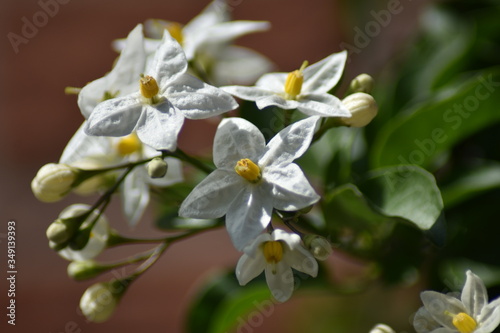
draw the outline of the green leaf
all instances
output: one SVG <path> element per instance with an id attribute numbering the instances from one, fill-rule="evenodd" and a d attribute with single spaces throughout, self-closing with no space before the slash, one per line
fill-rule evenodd
<path id="1" fill-rule="evenodd" d="M 497 108 L 500 103 L 500 68 L 496 68 L 482 71 L 459 86 L 452 87 L 438 94 L 432 99 L 418 105 L 394 117 L 382 127 L 375 139 L 370 159 L 373 168 L 398 164 L 415 164 L 429 169 L 437 158 L 454 145 L 470 135 L 500 121 L 500 113 Z"/>
<path id="2" fill-rule="evenodd" d="M 394 223 L 403 222 L 408 223 L 425 232 L 430 239 L 438 245 L 444 244 L 445 235 L 443 209 L 443 202 L 433 175 L 418 166 L 408 165 L 400 165 L 381 169 L 370 172 L 365 180 L 357 186 L 349 184 L 339 187 L 328 195 L 325 200 L 324 210 L 325 218 L 333 235 L 340 238 L 344 229 L 352 230 L 359 234 L 364 234 L 365 250 L 369 251 L 372 247 L 376 246 L 376 242 L 387 237 L 392 230 Z"/>
<path id="3" fill-rule="evenodd" d="M 412 165 L 399 165 L 380 169 L 370 172 L 366 180 L 359 185 L 365 196 L 384 214 L 388 216 L 400 217 L 415 224 L 420 230 L 429 230 L 439 218 L 443 209 L 443 203 L 439 189 L 436 184 L 434 176 L 420 167 Z"/>
<path id="4" fill-rule="evenodd" d="M 445 207 L 448 209 L 459 204 L 472 197 L 492 189 L 500 187 L 500 163 L 494 162 L 490 162 L 486 164 L 469 171 L 464 174 L 462 174 L 454 181 L 441 188 L 442 195 Z"/>

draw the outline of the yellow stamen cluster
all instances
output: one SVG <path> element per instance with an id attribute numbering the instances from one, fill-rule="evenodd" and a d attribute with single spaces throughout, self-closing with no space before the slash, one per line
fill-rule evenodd
<path id="1" fill-rule="evenodd" d="M 458 314 L 453 316 L 452 324 L 453 322 L 453 324 L 457 329 L 460 333 L 471 333 L 476 329 L 477 325 L 476 321 L 470 316 L 467 314 L 462 312 Z"/>
<path id="2" fill-rule="evenodd" d="M 289 73 L 285 82 L 284 90 L 286 94 L 286 99 L 295 99 L 301 92 L 303 81 L 303 70 L 307 67 L 308 63 L 307 61 L 304 61 L 300 69 L 294 71 Z"/>
<path id="3" fill-rule="evenodd" d="M 135 133 L 133 133 L 120 139 L 116 146 L 116 148 L 119 154 L 123 156 L 129 155 L 140 150 L 142 147 L 142 145 L 138 137 Z"/>
<path id="4" fill-rule="evenodd" d="M 235 167 L 235 170 L 239 175 L 247 180 L 252 183 L 257 183 L 262 178 L 261 171 L 258 165 L 257 165 L 252 161 L 250 159 L 246 158 L 247 159 L 242 159 L 238 161 Z"/>
<path id="5" fill-rule="evenodd" d="M 166 28 L 170 34 L 178 43 L 182 45 L 183 43 L 184 38 L 183 31 L 183 25 L 179 23 L 175 22 L 172 22 L 168 24 Z"/>
<path id="6" fill-rule="evenodd" d="M 140 91 L 143 97 L 150 99 L 157 95 L 159 91 L 159 88 L 157 83 L 155 79 L 151 76 L 147 76 L 141 75 L 140 84 Z"/>
<path id="7" fill-rule="evenodd" d="M 268 241 L 264 243 L 263 250 L 264 256 L 268 264 L 275 264 L 281 261 L 283 256 L 283 247 L 280 241 Z"/>

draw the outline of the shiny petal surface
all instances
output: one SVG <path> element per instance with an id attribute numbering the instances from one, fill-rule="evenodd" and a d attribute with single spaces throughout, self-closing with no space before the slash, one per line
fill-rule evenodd
<path id="1" fill-rule="evenodd" d="M 204 83 L 195 77 L 185 74 L 167 87 L 164 93 L 171 103 L 183 113 L 185 117 L 192 119 L 203 119 L 218 115 L 225 112 L 230 111 L 238 107 L 238 104 L 230 94 L 218 88 Z"/>
<path id="2" fill-rule="evenodd" d="M 239 176 L 235 173 L 230 173 L 224 170 L 215 170 L 194 188 L 181 205 L 179 212 L 180 217 L 203 218 L 219 218 L 226 214 L 232 202 L 243 189 L 244 179 Z"/>
<path id="3" fill-rule="evenodd" d="M 157 105 L 145 105 L 143 113 L 137 124 L 137 133 L 140 140 L 155 149 L 174 151 L 177 145 L 177 138 L 184 122 L 184 118 L 181 112 L 174 107 L 167 101 Z"/>
<path id="4" fill-rule="evenodd" d="M 334 87 L 339 81 L 343 73 L 344 67 L 347 57 L 347 51 L 342 51 L 342 52 L 333 54 L 314 64 L 308 67 L 304 71 L 304 82 L 301 90 L 305 93 L 326 93 Z"/>
<path id="5" fill-rule="evenodd" d="M 86 123 L 84 130 L 87 135 L 104 136 L 124 136 L 129 134 L 134 131 L 138 121 L 142 114 L 143 108 L 139 94 L 137 93 L 107 100 L 97 105 Z"/>
<path id="6" fill-rule="evenodd" d="M 285 167 L 275 168 L 266 168 L 264 179 L 272 185 L 273 206 L 278 210 L 291 211 L 298 210 L 309 206 L 317 202 L 320 198 L 311 185 L 298 165 L 292 163 Z"/>
<path id="7" fill-rule="evenodd" d="M 219 125 L 214 138 L 213 158 L 216 166 L 234 172 L 234 168 L 238 160 L 248 158 L 257 164 L 257 160 L 264 151 L 265 147 L 265 138 L 255 125 L 242 118 L 233 117 L 235 118 L 224 118 Z"/>

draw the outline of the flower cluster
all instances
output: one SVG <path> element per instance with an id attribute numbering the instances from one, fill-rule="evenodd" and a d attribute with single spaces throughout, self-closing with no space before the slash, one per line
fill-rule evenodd
<path id="1" fill-rule="evenodd" d="M 218 0 L 209 5 L 200 15 L 184 26 L 170 21 L 150 20 L 135 27 L 126 38 L 115 41 L 114 47 L 121 53 L 110 73 L 80 88 L 68 88 L 68 92 L 78 92 L 78 107 L 85 120 L 65 149 L 58 163 L 52 163 L 42 167 L 32 183 L 33 193 L 42 201 L 51 202 L 63 199 L 69 193 L 102 195 L 94 205 L 71 205 L 46 229 L 50 246 L 71 262 L 67 272 L 77 279 L 88 278 L 121 265 L 143 262 L 126 280 L 127 285 L 149 268 L 171 243 L 204 230 L 200 228 L 153 240 L 134 239 L 121 236 L 112 229 L 103 214 L 114 193 L 120 192 L 124 214 L 131 226 L 137 225 L 149 203 L 151 191 L 187 181 L 183 175 L 183 166 L 189 164 L 208 174 L 182 201 L 177 218 L 211 219 L 223 222 L 236 249 L 244 252 L 236 267 L 236 277 L 243 286 L 264 271 L 268 285 L 275 300 L 282 302 L 290 298 L 294 289 L 294 269 L 314 277 L 318 274 L 318 260 L 325 260 L 332 251 L 330 243 L 320 235 L 299 231 L 298 222 L 322 197 L 296 162 L 326 130 L 337 126 L 360 127 L 367 125 L 377 113 L 377 104 L 369 93 L 373 84 L 367 74 L 357 79 L 354 87 L 342 100 L 329 92 L 339 84 L 347 57 L 346 52 L 335 53 L 311 65 L 306 60 L 300 68 L 289 73 L 266 73 L 274 65 L 254 51 L 231 45 L 234 39 L 245 34 L 263 31 L 269 28 L 269 22 L 231 21 L 224 1 Z M 218 125 L 213 144 L 213 162 L 216 169 L 178 148 L 178 138 L 186 118 L 196 120 L 216 117 L 226 115 Z M 83 295 L 80 306 L 90 320 L 104 321 L 111 315 L 123 292 L 110 290 L 116 283 L 106 282 L 92 286 Z M 267 142 L 260 128 L 249 120 L 225 113 L 239 109 L 235 97 L 252 102 L 265 113 L 270 105 L 284 114 L 281 129 Z M 92 260 L 106 248 L 114 245 L 138 242 L 158 242 L 158 246 L 147 254 L 112 264 L 99 264 Z M 102 294 L 110 298 L 107 306 L 94 302 Z M 256 81 L 255 86 L 234 85 Z"/>

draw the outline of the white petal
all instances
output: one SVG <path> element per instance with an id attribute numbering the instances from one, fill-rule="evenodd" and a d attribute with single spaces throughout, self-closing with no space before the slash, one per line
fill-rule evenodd
<path id="1" fill-rule="evenodd" d="M 213 66 L 212 75 L 217 86 L 224 85 L 230 85 L 238 84 L 245 85 L 252 84 L 261 76 L 265 73 L 271 71 L 274 66 L 269 59 L 257 52 L 247 48 L 236 46 L 229 46 L 221 50 L 224 52 L 219 52 L 215 55 L 218 61 Z"/>
<path id="2" fill-rule="evenodd" d="M 165 149 L 163 150 L 175 151 L 177 144 L 177 138 L 184 122 L 184 118 L 182 114 L 167 101 L 160 104 L 152 106 L 150 105 L 145 105 L 142 117 L 139 120 L 137 124 L 137 134 L 140 140 L 153 148 L 160 150 Z"/>
<path id="3" fill-rule="evenodd" d="M 237 38 L 250 33 L 264 31 L 270 29 L 270 23 L 263 21 L 249 21 L 239 20 L 237 21 L 233 21 L 221 23 L 217 24 L 205 29 L 205 33 L 204 40 L 201 42 L 204 44 L 220 44 L 222 45 L 230 42 Z"/>
<path id="4" fill-rule="evenodd" d="M 236 164 L 240 159 L 249 158 L 255 163 L 264 151 L 265 147 L 265 138 L 255 125 L 248 121 L 242 118 L 233 117 L 223 119 L 219 125 L 214 138 L 213 157 L 215 165 L 219 168 L 224 168 L 233 171 Z"/>
<path id="5" fill-rule="evenodd" d="M 272 233 L 272 240 L 277 241 L 282 241 L 286 243 L 289 248 L 293 250 L 298 246 L 300 245 L 301 240 L 300 236 L 294 233 L 290 233 L 285 231 L 281 229 L 275 229 Z"/>
<path id="6" fill-rule="evenodd" d="M 308 181 L 304 174 L 298 165 L 293 163 L 284 167 L 282 166 L 277 168 L 273 167 L 268 167 L 265 172 L 264 177 L 266 181 L 272 184 L 273 207 L 279 210 L 290 211 L 298 210 L 309 206 L 317 202 L 320 198 Z"/>
<path id="7" fill-rule="evenodd" d="M 187 69 L 187 60 L 181 47 L 175 39 L 171 37 L 167 30 L 165 30 L 162 41 L 154 56 L 153 60 L 144 74 L 153 76 L 156 80 L 159 86 L 161 91 L 165 88 L 172 82 L 185 73 Z"/>
<path id="8" fill-rule="evenodd" d="M 203 181 L 198 184 L 186 198 L 179 209 L 179 216 L 183 217 L 200 218 L 219 218 L 226 214 L 231 203 L 237 195 L 243 188 L 243 183 L 244 179 L 235 173 L 230 173 L 223 170 L 216 170 L 208 175 Z"/>
<path id="9" fill-rule="evenodd" d="M 427 333 L 435 330 L 436 329 L 441 327 L 441 325 L 437 322 L 434 319 L 426 309 L 424 306 L 418 310 L 413 319 L 413 326 L 417 332 L 418 333 Z"/>
<path id="10" fill-rule="evenodd" d="M 276 93 L 280 94 L 284 93 L 285 84 L 288 74 L 289 73 L 269 73 L 264 75 L 257 81 L 255 85 L 260 88 L 272 91 Z"/>
<path id="11" fill-rule="evenodd" d="M 294 281 L 293 272 L 291 268 L 285 263 L 282 261 L 274 265 L 267 265 L 265 270 L 266 280 L 270 290 L 273 296 L 276 300 L 280 302 L 284 302 L 288 300 L 291 296 L 293 292 L 294 288 Z"/>
<path id="12" fill-rule="evenodd" d="M 96 105 L 100 103 L 103 99 L 105 92 L 113 94 L 119 93 L 120 97 L 126 95 L 139 89 L 139 82 L 140 74 L 144 71 L 146 59 L 142 29 L 142 25 L 140 23 L 130 32 L 126 40 L 124 40 L 124 48 L 117 60 L 116 64 L 110 72 L 103 77 L 93 81 L 83 87 L 78 96 L 78 104 L 81 111 L 85 118 L 89 117 Z"/>
<path id="13" fill-rule="evenodd" d="M 270 165 L 279 167 L 287 165 L 300 156 L 307 150 L 311 141 L 316 128 L 316 125 L 319 119 L 318 117 L 310 117 L 294 123 L 281 131 L 272 138 L 266 147 L 266 152 L 259 162 L 259 165 L 266 166 Z"/>
<path id="14" fill-rule="evenodd" d="M 86 123 L 84 130 L 86 134 L 100 136 L 124 136 L 133 132 L 142 113 L 143 106 L 140 101 L 139 94 L 131 94 L 125 96 L 107 100 L 97 105 Z"/>
<path id="15" fill-rule="evenodd" d="M 474 333 L 489 333 L 494 331 L 500 324 L 500 298 L 498 298 L 493 301 L 483 308 L 483 309 L 479 316 L 478 321 L 480 326 Z"/>
<path id="16" fill-rule="evenodd" d="M 232 95 L 245 100 L 252 101 L 256 101 L 259 99 L 270 96 L 274 96 L 274 92 L 257 87 L 235 86 L 225 86 L 220 88 Z"/>
<path id="17" fill-rule="evenodd" d="M 254 258 L 258 256 L 262 256 L 262 250 L 261 245 L 266 242 L 269 241 L 274 240 L 270 233 L 264 232 L 266 233 L 262 233 L 255 238 L 252 242 L 243 249 L 243 252 L 249 256 Z"/>
<path id="18" fill-rule="evenodd" d="M 149 202 L 150 197 L 149 188 L 145 181 L 146 179 L 141 176 L 141 172 L 137 168 L 145 167 L 141 165 L 127 175 L 122 186 L 121 194 L 122 196 L 122 207 L 126 217 L 130 226 L 135 226 L 142 216 Z"/>
<path id="19" fill-rule="evenodd" d="M 347 51 L 342 51 L 342 52 L 333 54 L 322 60 L 308 67 L 304 71 L 304 82 L 301 90 L 305 93 L 326 93 L 338 83 L 343 73 L 344 67 L 347 57 Z"/>
<path id="20" fill-rule="evenodd" d="M 486 288 L 484 284 L 480 278 L 469 270 L 466 274 L 467 278 L 461 295 L 461 299 L 467 310 L 468 315 L 469 313 L 474 319 L 480 314 L 483 308 L 488 302 L 488 297 Z"/>
<path id="21" fill-rule="evenodd" d="M 256 256 L 255 258 L 251 257 L 244 253 L 239 260 L 236 267 L 235 272 L 240 285 L 244 286 L 245 285 L 263 272 L 266 265 L 265 259 L 263 255 Z"/>
<path id="22" fill-rule="evenodd" d="M 299 102 L 295 100 L 289 100 L 284 98 L 280 95 L 273 94 L 275 95 L 270 95 L 256 100 L 256 106 L 261 110 L 267 107 L 272 106 L 276 106 L 282 109 L 286 110 L 290 110 L 298 108 Z"/>
<path id="23" fill-rule="evenodd" d="M 112 148 L 110 144 L 111 142 L 110 138 L 106 137 L 99 137 L 86 135 L 84 132 L 85 122 L 84 122 L 69 141 L 63 152 L 59 161 L 60 163 L 71 164 L 86 157 L 96 155 L 106 155 L 110 154 Z"/>
<path id="24" fill-rule="evenodd" d="M 230 94 L 218 88 L 204 83 L 195 77 L 186 74 L 170 84 L 164 93 L 173 105 L 177 108 L 182 111 L 185 117 L 192 119 L 205 119 L 237 108 L 238 104 Z"/>
<path id="25" fill-rule="evenodd" d="M 310 252 L 301 245 L 297 246 L 296 245 L 295 249 L 288 249 L 284 251 L 283 257 L 283 261 L 288 265 L 296 270 L 307 274 L 313 277 L 316 277 L 318 272 L 318 264 L 316 260 Z"/>
<path id="26" fill-rule="evenodd" d="M 228 209 L 226 216 L 226 227 L 234 246 L 241 251 L 265 229 L 271 220 L 272 208 L 272 203 L 268 197 L 262 195 L 261 189 L 263 184 L 256 186 L 249 184 L 235 197 Z"/>
<path id="27" fill-rule="evenodd" d="M 308 94 L 298 100 L 298 104 L 297 106 L 298 110 L 307 115 L 311 116 L 334 117 L 351 117 L 351 113 L 338 98 L 332 95 L 328 94 Z"/>
<path id="28" fill-rule="evenodd" d="M 449 313 L 457 314 L 462 312 L 466 313 L 465 306 L 456 298 L 432 291 L 425 291 L 421 293 L 421 299 L 425 307 L 432 317 L 440 324 L 450 329 L 454 330 L 455 328 L 452 322 L 453 317 L 448 314 Z"/>

